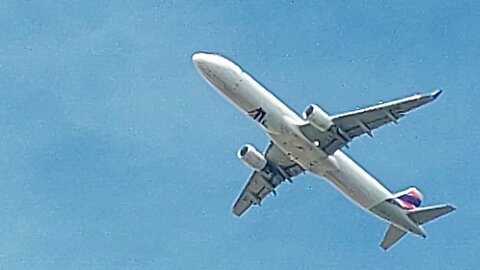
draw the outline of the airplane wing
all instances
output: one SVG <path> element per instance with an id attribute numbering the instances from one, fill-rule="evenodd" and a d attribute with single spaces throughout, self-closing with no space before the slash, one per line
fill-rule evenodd
<path id="1" fill-rule="evenodd" d="M 393 122 L 395 123 L 409 111 L 428 103 L 436 99 L 441 94 L 442 90 L 437 90 L 429 94 L 418 94 L 389 102 L 337 115 L 332 116 L 333 127 L 328 131 L 324 132 L 320 131 L 310 124 L 300 127 L 306 137 L 313 141 L 318 141 L 321 148 L 329 155 L 333 153 L 337 150 L 345 146 L 354 138 L 366 134 L 372 137 L 372 131 L 386 124 Z"/>
<path id="2" fill-rule="evenodd" d="M 303 172 L 304 169 L 294 162 L 287 156 L 271 141 L 264 154 L 269 164 L 261 171 L 254 171 L 233 207 L 233 211 L 235 215 L 240 216 L 252 205 L 259 205 L 264 198 L 270 193 L 276 194 L 275 188 L 281 183 Z"/>

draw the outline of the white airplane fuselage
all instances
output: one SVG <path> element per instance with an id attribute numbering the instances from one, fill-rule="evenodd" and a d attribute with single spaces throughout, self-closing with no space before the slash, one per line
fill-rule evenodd
<path id="1" fill-rule="evenodd" d="M 339 149 L 330 156 L 301 133 L 299 126 L 306 124 L 305 120 L 300 117 L 237 65 L 231 61 L 217 54 L 203 53 L 195 53 L 192 58 L 200 74 L 216 89 L 243 112 L 255 121 L 268 135 L 273 142 L 288 156 L 306 170 L 314 174 L 325 178 L 355 204 L 381 218 L 417 235 L 426 236 L 423 228 L 411 220 L 403 209 L 392 204 L 384 203 L 388 200 L 392 199 L 394 195 L 366 171 Z M 262 111 L 260 115 L 254 115 L 259 107 Z"/>

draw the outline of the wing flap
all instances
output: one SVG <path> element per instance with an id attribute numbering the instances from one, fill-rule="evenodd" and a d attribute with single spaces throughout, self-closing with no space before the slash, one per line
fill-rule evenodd
<path id="1" fill-rule="evenodd" d="M 380 127 L 393 122 L 395 123 L 409 111 L 428 103 L 436 99 L 442 93 L 441 89 L 428 94 L 419 94 L 385 103 L 345 113 L 332 116 L 331 118 L 333 125 L 328 131 L 322 132 L 309 123 L 300 127 L 303 134 L 310 140 L 319 142 L 319 147 L 328 155 L 332 154 L 337 150 L 345 146 L 353 139 L 365 134 L 372 136 L 372 131 Z"/>
<path id="2" fill-rule="evenodd" d="M 336 126 L 340 128 L 348 134 L 350 138 L 354 138 L 364 134 L 371 134 L 371 131 L 389 123 L 395 123 L 409 111 L 435 100 L 442 92 L 442 90 L 437 90 L 428 94 L 417 94 L 404 98 L 381 104 L 337 115 L 332 117 L 332 120 Z"/>
<path id="3" fill-rule="evenodd" d="M 248 210 L 253 205 L 260 205 L 261 201 L 271 193 L 276 194 L 275 188 L 284 181 L 293 177 L 305 171 L 297 164 L 289 159 L 276 145 L 271 142 L 267 148 L 264 154 L 269 164 L 261 171 L 257 171 L 253 172 L 233 207 L 233 213 L 238 216 L 240 216 Z"/>

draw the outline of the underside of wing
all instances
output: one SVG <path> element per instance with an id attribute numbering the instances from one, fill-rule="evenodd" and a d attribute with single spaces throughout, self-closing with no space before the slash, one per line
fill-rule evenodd
<path id="1" fill-rule="evenodd" d="M 365 134 L 372 136 L 372 131 L 388 123 L 395 123 L 409 111 L 413 109 L 417 108 L 434 100 L 442 93 L 441 89 L 428 94 L 418 94 L 404 98 L 381 104 L 349 112 L 331 116 L 333 124 L 327 131 L 323 132 L 319 131 L 314 125 L 308 124 L 300 127 L 306 137 L 313 141 L 318 141 L 320 147 L 328 154 L 332 154 L 337 150 L 347 145 L 352 139 Z"/>
<path id="2" fill-rule="evenodd" d="M 442 93 L 441 89 L 428 94 L 418 94 L 401 99 L 389 102 L 342 114 L 333 117 L 332 121 L 352 138 L 365 134 L 370 134 L 371 131 L 384 125 L 393 122 L 395 123 L 409 111 L 413 109 L 417 108 L 434 100 Z"/>
<path id="3" fill-rule="evenodd" d="M 233 207 L 233 211 L 235 215 L 240 216 L 249 209 L 251 205 L 259 205 L 264 198 L 269 194 L 272 193 L 276 194 L 275 188 L 281 183 L 305 171 L 299 165 L 292 161 L 274 144 L 270 143 L 264 153 L 265 157 L 268 162 L 267 166 L 262 171 L 254 171 Z"/>

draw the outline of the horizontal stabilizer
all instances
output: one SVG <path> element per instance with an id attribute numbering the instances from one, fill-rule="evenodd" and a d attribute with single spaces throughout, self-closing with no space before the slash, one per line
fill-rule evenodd
<path id="1" fill-rule="evenodd" d="M 396 243 L 399 240 L 407 233 L 403 230 L 392 224 L 390 224 L 386 232 L 383 240 L 380 246 L 385 250 L 386 250 Z"/>
<path id="2" fill-rule="evenodd" d="M 439 217 L 449 213 L 455 210 L 454 206 L 448 205 L 438 205 L 436 206 L 432 206 L 420 208 L 417 208 L 412 211 L 408 213 L 409 217 L 416 223 L 420 225 L 424 224 Z"/>

